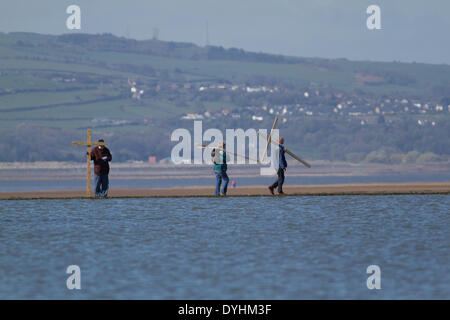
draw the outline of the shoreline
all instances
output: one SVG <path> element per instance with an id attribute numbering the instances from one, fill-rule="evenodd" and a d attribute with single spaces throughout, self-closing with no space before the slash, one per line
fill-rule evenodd
<path id="1" fill-rule="evenodd" d="M 408 194 L 450 194 L 450 181 L 448 182 L 426 182 L 404 183 L 365 183 L 322 185 L 285 185 L 284 190 L 288 196 L 322 196 L 345 195 L 385 195 Z M 196 197 L 214 197 L 214 186 L 194 186 L 191 187 L 157 188 L 147 189 L 130 189 L 112 188 L 109 192 L 109 198 L 173 198 Z M 45 199 L 77 199 L 86 198 L 86 190 L 49 190 L 45 191 L 1 192 L 0 193 L 0 200 L 22 200 Z M 229 185 L 227 197 L 273 196 L 269 193 L 267 186 L 244 186 L 233 188 Z M 278 197 L 276 191 L 274 197 Z"/>

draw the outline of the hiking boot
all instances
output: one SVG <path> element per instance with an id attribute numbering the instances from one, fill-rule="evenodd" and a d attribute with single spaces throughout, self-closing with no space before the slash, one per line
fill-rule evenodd
<path id="1" fill-rule="evenodd" d="M 274 195 L 274 188 L 271 186 L 268 187 L 268 188 L 271 194 Z"/>

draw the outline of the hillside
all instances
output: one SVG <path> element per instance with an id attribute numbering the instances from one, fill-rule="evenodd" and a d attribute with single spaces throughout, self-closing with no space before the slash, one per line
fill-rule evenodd
<path id="1" fill-rule="evenodd" d="M 354 62 L 345 59 L 331 60 L 316 58 L 303 58 L 247 52 L 242 50 L 154 40 L 140 41 L 116 37 L 109 34 L 99 35 L 71 34 L 56 36 L 26 33 L 0 34 L 0 161 L 27 160 L 77 160 L 83 157 L 69 145 L 71 140 L 84 138 L 84 129 L 93 128 L 96 134 L 110 139 L 119 160 L 144 159 L 151 155 L 166 157 L 170 152 L 170 132 L 179 127 L 192 128 L 191 118 L 203 118 L 207 127 L 228 128 L 269 127 L 275 114 L 282 116 L 283 127 L 300 150 L 309 157 L 360 161 L 366 159 L 370 153 L 383 154 L 390 160 L 394 154 L 405 154 L 415 150 L 422 154 L 433 151 L 434 159 L 446 158 L 450 149 L 446 137 L 450 131 L 449 117 L 450 93 L 450 66 L 413 63 Z M 49 151 L 59 145 L 61 152 L 50 156 Z M 389 137 L 381 137 L 388 131 Z"/>

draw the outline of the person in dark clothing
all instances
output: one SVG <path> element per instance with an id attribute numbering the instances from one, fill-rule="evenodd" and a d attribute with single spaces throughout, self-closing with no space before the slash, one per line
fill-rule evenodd
<path id="1" fill-rule="evenodd" d="M 279 166 L 277 172 L 278 179 L 270 186 L 268 188 L 272 195 L 274 195 L 274 189 L 277 188 L 278 190 L 279 195 L 286 195 L 283 191 L 283 185 L 285 178 L 285 173 L 287 166 L 287 162 L 285 156 L 285 147 L 283 146 L 284 142 L 284 138 L 280 136 L 279 139 L 278 158 Z"/>
<path id="2" fill-rule="evenodd" d="M 108 163 L 113 160 L 109 149 L 104 146 L 96 146 L 92 148 L 90 155 L 94 163 L 95 185 L 95 197 L 102 197 L 106 198 L 108 194 L 109 184 L 109 180 L 108 176 L 110 168 Z M 99 142 L 104 142 L 104 140 L 100 138 Z"/>

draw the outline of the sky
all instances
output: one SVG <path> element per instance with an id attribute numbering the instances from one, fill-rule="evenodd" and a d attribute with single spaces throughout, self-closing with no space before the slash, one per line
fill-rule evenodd
<path id="1" fill-rule="evenodd" d="M 248 51 L 263 52 L 305 57 L 342 58 L 353 60 L 420 62 L 440 64 L 450 64 L 450 0 L 240 0 L 128 0 L 124 1 L 114 0 L 0 0 L 0 32 L 20 31 L 53 34 L 81 32 L 86 33 L 108 33 L 138 39 L 148 39 L 153 37 L 155 27 L 159 30 L 159 40 L 191 42 L 202 46 L 206 45 L 206 26 L 208 23 L 209 43 L 217 46 L 241 48 Z M 73 3 L 81 8 L 81 30 L 68 30 L 66 26 L 66 8 Z M 381 8 L 381 30 L 369 30 L 365 24 L 369 16 L 366 12 L 367 7 L 374 4 Z"/>

